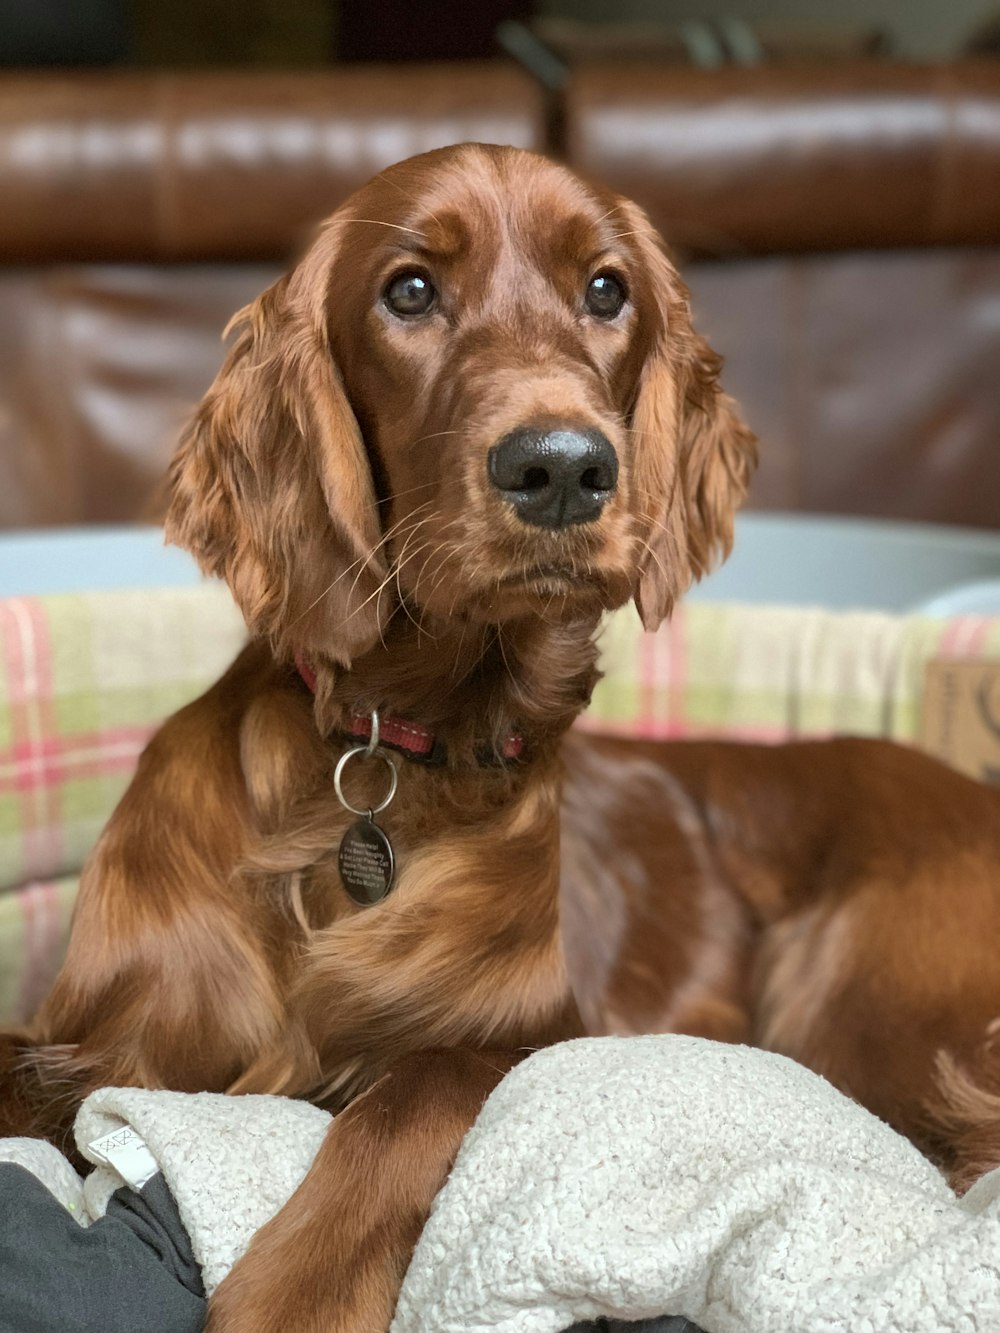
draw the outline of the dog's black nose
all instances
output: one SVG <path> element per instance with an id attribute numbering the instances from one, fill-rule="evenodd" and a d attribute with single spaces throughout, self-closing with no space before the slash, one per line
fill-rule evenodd
<path id="1" fill-rule="evenodd" d="M 615 490 L 618 476 L 618 458 L 610 441 L 597 430 L 555 430 L 546 432 L 521 427 L 507 435 L 489 451 L 488 472 L 491 483 L 513 507 L 522 521 L 538 527 L 558 529 L 594 521 Z"/>

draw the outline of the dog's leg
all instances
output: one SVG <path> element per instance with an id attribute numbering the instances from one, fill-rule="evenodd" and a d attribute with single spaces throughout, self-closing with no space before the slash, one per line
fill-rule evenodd
<path id="1" fill-rule="evenodd" d="M 286 1206 L 262 1229 L 212 1299 L 206 1333 L 385 1333 L 392 1317 L 402 1279 L 434 1197 L 444 1183 L 463 1138 L 490 1092 L 520 1056 L 503 1053 L 454 1050 L 422 1053 L 404 1059 L 336 1118 L 307 1176 Z"/>

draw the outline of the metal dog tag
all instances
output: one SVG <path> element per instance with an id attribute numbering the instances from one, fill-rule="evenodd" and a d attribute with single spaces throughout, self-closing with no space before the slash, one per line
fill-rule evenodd
<path id="1" fill-rule="evenodd" d="M 392 888 L 395 871 L 394 854 L 387 835 L 374 821 L 370 814 L 351 825 L 345 833 L 340 844 L 338 860 L 340 875 L 345 888 L 354 901 L 363 906 L 371 905 L 384 899 Z"/>

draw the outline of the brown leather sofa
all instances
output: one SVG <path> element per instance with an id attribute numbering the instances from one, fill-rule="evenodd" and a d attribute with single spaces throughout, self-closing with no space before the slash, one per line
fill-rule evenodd
<path id="1" fill-rule="evenodd" d="M 1000 63 L 969 63 L 929 69 L 867 62 L 704 73 L 663 66 L 590 64 L 575 72 L 557 105 L 521 72 L 504 64 L 345 69 L 317 75 L 5 76 L 0 85 L 0 526 L 127 520 L 144 512 L 179 425 L 221 360 L 219 333 L 229 315 L 273 278 L 319 219 L 383 164 L 432 146 L 467 139 L 508 142 L 544 151 L 558 144 L 571 164 L 639 199 L 682 253 L 702 328 L 728 358 L 727 382 L 763 439 L 763 462 L 751 498 L 757 507 L 869 514 L 1000 528 Z"/>

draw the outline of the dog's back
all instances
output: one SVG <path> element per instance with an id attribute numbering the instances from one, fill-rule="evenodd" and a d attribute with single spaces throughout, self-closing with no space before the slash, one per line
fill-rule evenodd
<path id="1" fill-rule="evenodd" d="M 571 972 L 588 1023 L 594 1031 L 682 1031 L 751 1043 L 789 1055 L 821 1073 L 938 1158 L 963 1185 L 1000 1161 L 1000 1059 L 994 1045 L 1000 1020 L 1000 794 L 920 753 L 888 742 L 854 739 L 762 746 L 710 742 L 644 743 L 574 735 L 565 749 L 563 916 Z"/>

